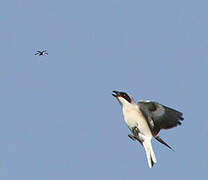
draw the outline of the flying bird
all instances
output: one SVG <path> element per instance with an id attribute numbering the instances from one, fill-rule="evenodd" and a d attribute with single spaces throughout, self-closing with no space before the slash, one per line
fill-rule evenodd
<path id="1" fill-rule="evenodd" d="M 44 55 L 48 55 L 47 50 L 43 50 L 45 51 L 37 51 L 35 55 L 39 55 L 40 56 Z"/>
<path id="2" fill-rule="evenodd" d="M 181 122 L 184 118 L 182 113 L 178 111 L 168 107 L 156 102 L 150 101 L 139 101 L 137 104 L 133 98 L 133 97 L 124 92 L 113 91 L 113 96 L 117 98 L 122 108 L 124 119 L 126 123 L 132 134 L 127 135 L 133 140 L 138 140 L 143 146 L 145 150 L 149 168 L 152 168 L 157 161 L 153 150 L 151 141 L 153 137 L 158 141 L 173 150 L 168 144 L 161 139 L 158 135 L 161 129 L 169 129 L 181 125 Z"/>

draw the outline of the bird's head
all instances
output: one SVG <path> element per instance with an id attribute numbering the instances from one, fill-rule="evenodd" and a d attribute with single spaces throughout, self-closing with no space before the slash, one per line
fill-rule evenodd
<path id="1" fill-rule="evenodd" d="M 113 91 L 114 94 L 111 94 L 115 97 L 116 97 L 121 105 L 127 105 L 133 103 L 134 101 L 132 97 L 126 93 L 125 92 Z"/>

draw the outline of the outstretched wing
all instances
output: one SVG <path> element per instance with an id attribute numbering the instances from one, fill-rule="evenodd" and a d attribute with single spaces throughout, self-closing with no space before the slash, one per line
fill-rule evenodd
<path id="1" fill-rule="evenodd" d="M 157 135 L 159 133 L 160 129 L 167 129 L 175 127 L 178 125 L 181 125 L 181 121 L 185 118 L 181 117 L 184 115 L 182 113 L 178 111 L 171 108 L 165 106 L 156 102 L 146 101 L 140 101 L 138 104 L 140 110 L 144 116 L 147 120 L 149 126 L 152 131 L 153 135 Z"/>

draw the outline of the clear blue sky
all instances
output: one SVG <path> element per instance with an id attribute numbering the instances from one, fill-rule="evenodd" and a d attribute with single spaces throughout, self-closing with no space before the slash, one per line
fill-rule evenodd
<path id="1" fill-rule="evenodd" d="M 6 0 L 1 2 L 0 11 L 1 26 L 0 33 L 0 178 L 4 180 L 65 180 L 74 179 L 81 180 L 85 179 L 94 180 L 143 180 L 208 179 L 207 171 L 208 153 L 207 129 L 208 121 L 207 117 L 208 83 L 208 20 L 208 1 L 202 0 L 176 0 L 172 1 L 156 0 L 104 0 L 61 0 L 57 1 L 45 0 Z M 147 99 L 158 101 L 183 112 L 185 119 L 182 126 L 169 130 L 163 130 L 160 134 L 162 138 L 175 148 L 175 153 L 153 140 L 153 146 L 158 162 L 152 169 L 148 168 L 144 150 L 139 143 L 132 142 L 127 136 L 129 131 L 124 122 L 119 103 L 111 94 L 112 90 L 123 90 L 133 95 L 136 100 Z M 35 50 L 48 49 L 49 56 L 34 56 Z"/>

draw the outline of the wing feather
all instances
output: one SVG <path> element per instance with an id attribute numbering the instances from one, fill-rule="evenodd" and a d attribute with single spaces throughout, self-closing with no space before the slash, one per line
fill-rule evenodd
<path id="1" fill-rule="evenodd" d="M 167 129 L 175 127 L 178 125 L 181 125 L 181 121 L 183 120 L 183 115 L 182 113 L 178 111 L 163 105 L 156 102 L 146 101 L 140 101 L 138 104 L 139 107 L 142 113 L 145 117 L 147 120 L 149 126 L 152 131 L 152 133 L 156 135 L 158 132 L 159 134 L 160 129 Z"/>

